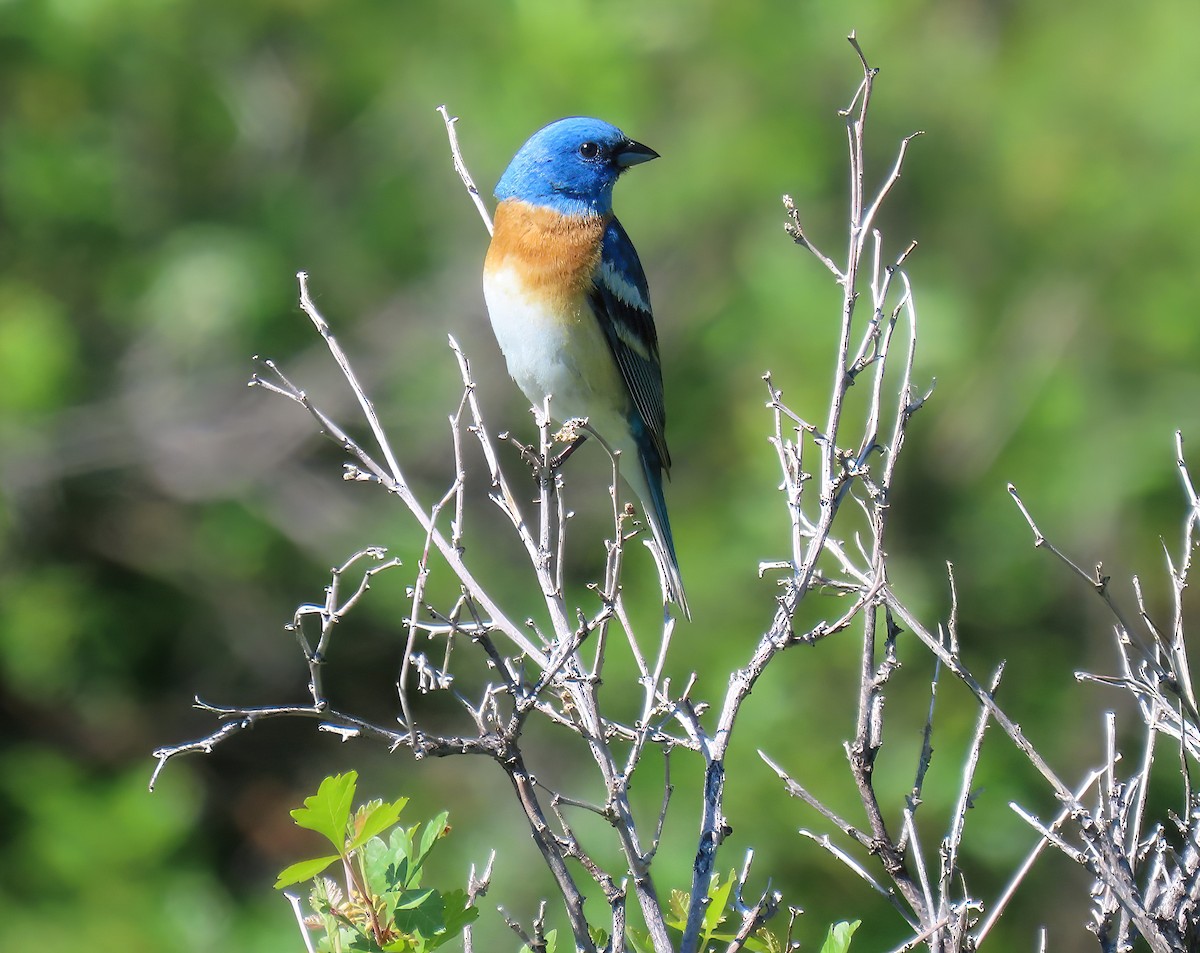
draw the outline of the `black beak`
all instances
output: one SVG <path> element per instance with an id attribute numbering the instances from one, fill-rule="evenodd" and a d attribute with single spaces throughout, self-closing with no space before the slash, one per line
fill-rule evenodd
<path id="1" fill-rule="evenodd" d="M 616 163 L 619 167 L 624 168 L 643 163 L 659 157 L 657 152 L 645 145 L 633 140 L 626 140 L 624 144 L 618 149 L 614 155 Z"/>

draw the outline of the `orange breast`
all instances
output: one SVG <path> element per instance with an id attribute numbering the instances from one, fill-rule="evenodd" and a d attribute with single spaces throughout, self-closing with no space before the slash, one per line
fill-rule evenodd
<path id="1" fill-rule="evenodd" d="M 509 198 L 500 203 L 496 210 L 493 238 L 484 264 L 488 272 L 509 267 L 519 272 L 526 293 L 545 302 L 564 306 L 578 301 L 589 292 L 601 256 L 601 242 L 608 218 L 598 215 L 569 217 L 548 209 Z"/>

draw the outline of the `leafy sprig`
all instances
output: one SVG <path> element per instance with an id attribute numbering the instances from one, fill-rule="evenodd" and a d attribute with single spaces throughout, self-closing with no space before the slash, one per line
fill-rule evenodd
<path id="1" fill-rule="evenodd" d="M 335 852 L 295 863 L 282 870 L 275 885 L 278 890 L 313 879 L 309 902 L 314 914 L 304 920 L 309 929 L 325 931 L 317 949 L 331 953 L 362 950 L 371 953 L 427 953 L 456 937 L 479 915 L 463 890 L 441 891 L 421 885 L 424 866 L 435 845 L 451 831 L 445 811 L 426 823 L 418 839 L 418 826 L 396 827 L 408 798 L 393 801 L 371 800 L 352 811 L 358 773 L 352 772 L 323 779 L 316 794 L 306 798 L 302 807 L 290 812 L 298 826 L 321 834 L 333 847 Z M 341 862 L 345 886 L 321 874 L 336 862 Z M 395 828 L 385 841 L 382 835 L 391 828 Z"/>

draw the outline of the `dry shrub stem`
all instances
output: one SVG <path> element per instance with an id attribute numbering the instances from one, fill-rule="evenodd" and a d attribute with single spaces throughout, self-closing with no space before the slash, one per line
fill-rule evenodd
<path id="1" fill-rule="evenodd" d="M 449 421 L 454 467 L 444 492 L 431 506 L 418 499 L 364 388 L 299 274 L 300 304 L 353 392 L 372 443 L 364 447 L 268 359 L 250 383 L 298 404 L 347 455 L 344 479 L 371 482 L 408 510 L 425 537 L 413 573 L 396 685 L 397 727 L 381 725 L 329 704 L 321 677 L 338 622 L 367 595 L 373 578 L 401 567 L 381 546 L 366 546 L 333 571 L 322 603 L 300 605 L 289 625 L 309 668 L 309 704 L 250 708 L 196 703 L 220 722 L 205 738 L 157 750 L 154 777 L 177 755 L 206 752 L 261 720 L 302 717 L 344 738 L 369 737 L 420 758 L 483 755 L 504 770 L 544 863 L 579 951 L 627 949 L 629 891 L 638 906 L 646 943 L 658 953 L 699 951 L 720 850 L 731 825 L 725 814 L 726 761 L 740 713 L 758 679 L 781 652 L 857 628 L 861 644 L 857 713 L 844 751 L 862 810 L 858 820 L 845 817 L 760 750 L 789 793 L 816 812 L 828 829 L 800 831 L 896 908 L 909 933 L 896 950 L 978 950 L 1044 848 L 1060 850 L 1094 877 L 1091 927 L 1104 950 L 1125 950 L 1140 936 L 1157 952 L 1196 947 L 1200 879 L 1200 806 L 1188 782 L 1188 766 L 1200 753 L 1197 709 L 1184 642 L 1183 606 L 1200 508 L 1177 434 L 1175 455 L 1189 506 L 1180 555 L 1166 558 L 1175 607 L 1168 625 L 1153 622 L 1136 579 L 1137 619 L 1121 612 L 1100 569 L 1088 574 L 1046 538 L 1014 488 L 1009 490 L 1040 546 L 1092 586 L 1111 614 L 1122 666 L 1117 676 L 1077 675 L 1131 695 L 1146 729 L 1141 757 L 1125 776 L 1111 715 L 1105 723 L 1107 760 L 1072 786 L 1060 777 L 996 700 L 1003 664 L 984 682 L 973 675 L 961 652 L 953 569 L 949 568 L 950 617 L 931 626 L 919 619 L 890 584 L 886 543 L 893 482 L 910 424 L 933 390 L 916 382 L 917 309 L 905 265 L 915 241 L 893 253 L 873 223 L 901 176 L 912 136 L 905 137 L 883 182 L 869 191 L 864 156 L 870 104 L 878 73 L 850 34 L 863 77 L 844 111 L 849 167 L 849 216 L 845 260 L 837 262 L 813 244 L 796 201 L 785 195 L 786 231 L 840 285 L 839 331 L 827 406 L 808 416 L 788 406 L 769 372 L 764 378 L 790 551 L 759 566 L 779 583 L 770 624 L 753 639 L 716 705 L 694 698 L 695 673 L 679 687 L 664 674 L 675 625 L 668 605 L 654 631 L 634 631 L 620 585 L 625 546 L 642 528 L 620 495 L 619 456 L 612 459 L 611 538 L 605 542 L 602 578 L 582 600 L 564 593 L 563 568 L 568 525 L 563 446 L 581 433 L 600 439 L 583 420 L 552 433 L 549 403 L 533 409 L 537 443 L 506 453 L 488 425 L 467 356 L 450 340 L 463 394 Z M 1036 834 L 1028 857 L 989 905 L 971 889 L 960 861 L 985 733 L 994 725 L 1017 747 L 1063 806 L 1048 823 L 1013 804 Z M 486 473 L 486 496 L 505 518 L 525 557 L 544 612 L 541 622 L 514 620 L 471 572 L 468 462 L 479 460 Z M 897 799 L 878 789 L 874 769 L 884 742 L 885 701 L 901 638 L 915 638 L 929 653 L 934 672 L 912 789 Z M 685 922 L 675 941 L 651 869 L 673 799 L 671 756 L 702 758 L 704 774 Z M 963 759 L 958 797 L 935 842 L 921 838 L 922 794 L 933 751 L 937 690 L 947 672 L 975 697 L 979 713 Z M 525 765 L 525 728 L 531 719 L 543 719 L 574 734 L 591 759 L 605 798 L 598 804 L 534 778 Z M 726 911 L 726 950 L 740 951 L 779 911 L 783 896 L 770 884 L 752 890 L 747 856 Z M 1159 735 L 1173 740 L 1184 785 L 1182 809 L 1165 821 L 1147 817 L 1147 794 Z M 636 667 L 637 718 L 622 720 L 604 706 L 599 693 L 610 651 L 629 653 Z M 421 724 L 421 695 L 446 691 L 463 712 L 464 732 L 446 736 Z M 636 812 L 628 791 L 648 751 L 661 751 L 665 775 L 653 810 Z M 800 605 L 817 590 L 842 595 L 841 610 L 800 631 L 794 625 Z M 490 216 L 462 158 L 453 117 L 441 106 L 456 171 L 490 232 Z M 544 903 L 526 927 L 502 910 L 503 919 L 531 950 L 547 947 Z M 572 819 L 580 811 L 604 818 L 613 844 L 585 844 Z M 432 573 L 451 573 L 459 595 L 446 607 L 428 599 Z M 481 876 L 469 875 L 469 896 L 478 902 L 492 883 L 494 854 Z M 608 910 L 603 935 L 585 907 L 589 891 L 599 892 Z M 833 535 L 835 524 L 860 527 L 849 540 Z M 787 949 L 799 910 L 790 908 Z M 529 475 L 537 495 L 527 506 Z"/>

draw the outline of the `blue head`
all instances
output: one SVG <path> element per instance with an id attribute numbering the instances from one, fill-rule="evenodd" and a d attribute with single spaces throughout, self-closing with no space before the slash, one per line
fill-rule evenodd
<path id="1" fill-rule="evenodd" d="M 560 119 L 540 129 L 520 149 L 497 184 L 495 195 L 498 200 L 513 198 L 553 208 L 568 214 L 607 213 L 612 210 L 612 193 L 615 182 L 627 167 L 657 158 L 658 154 L 651 149 L 627 137 L 616 127 L 599 119 L 580 117 Z"/>

